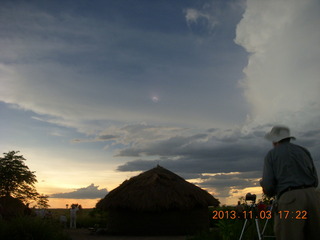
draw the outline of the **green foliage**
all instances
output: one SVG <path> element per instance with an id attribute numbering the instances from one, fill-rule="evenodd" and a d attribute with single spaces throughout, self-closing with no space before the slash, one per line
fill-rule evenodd
<path id="1" fill-rule="evenodd" d="M 70 237 L 66 235 L 57 223 L 50 221 L 34 217 L 19 217 L 9 220 L 11 221 L 0 221 L 0 239 L 21 240 L 21 239 L 26 240 L 71 240 Z"/>
<path id="2" fill-rule="evenodd" d="M 35 200 L 39 194 L 37 192 L 34 185 L 37 181 L 35 174 L 29 170 L 28 166 L 26 166 L 24 162 L 26 159 L 21 155 L 17 155 L 20 151 L 11 151 L 7 153 L 4 153 L 4 157 L 0 158 L 0 196 L 10 196 L 26 201 L 30 199 Z"/>
<path id="3" fill-rule="evenodd" d="M 235 210 L 235 207 L 231 206 L 223 206 L 221 207 L 213 208 L 209 208 L 210 223 L 211 231 L 208 233 L 202 233 L 191 238 L 188 238 L 188 240 L 230 240 L 239 239 L 243 227 L 246 219 L 225 219 L 227 218 L 219 219 L 212 219 L 212 211 L 216 210 L 225 212 Z M 249 219 L 248 219 L 244 234 L 242 240 L 253 240 L 258 239 L 257 231 L 254 219 Z M 274 236 L 273 227 L 273 218 L 271 218 L 268 223 L 265 232 L 265 236 Z M 261 232 L 266 222 L 266 219 L 259 219 L 259 224 Z M 249 206 L 244 205 L 246 210 L 248 211 L 250 210 Z"/>
<path id="4" fill-rule="evenodd" d="M 88 209 L 83 209 L 77 212 L 77 227 L 82 228 L 87 228 L 97 226 L 104 228 L 105 228 L 107 224 L 106 213 L 104 212 L 96 212 L 96 210 Z"/>
<path id="5" fill-rule="evenodd" d="M 82 209 L 78 211 L 77 212 L 77 228 L 87 228 L 97 226 L 104 228 L 104 226 L 105 228 L 107 223 L 106 212 L 103 212 L 96 209 Z M 50 209 L 54 221 L 59 221 L 59 219 L 61 215 L 65 215 L 68 220 L 68 224 L 70 221 L 70 209 Z"/>
<path id="6" fill-rule="evenodd" d="M 230 240 L 237 239 L 237 238 L 239 230 L 238 224 L 239 226 L 239 222 L 238 220 L 224 219 L 220 219 L 217 225 L 219 232 L 220 238 L 223 240 Z"/>
<path id="7" fill-rule="evenodd" d="M 214 225 L 216 226 L 209 231 L 211 232 L 203 232 L 191 237 L 188 237 L 187 240 L 230 240 L 239 239 L 245 220 L 241 220 L 237 219 L 236 220 L 228 219 L 221 219 Z M 242 240 L 254 240 L 258 238 L 256 227 L 254 221 L 250 220 L 247 225 L 243 236 Z M 267 225 L 267 229 L 265 233 L 266 236 L 274 236 L 273 229 L 273 221 L 270 221 Z M 259 222 L 261 230 L 265 223 L 265 220 L 260 220 Z"/>
<path id="8" fill-rule="evenodd" d="M 272 203 L 271 202 L 275 200 L 275 198 L 274 197 L 270 197 L 263 193 L 262 196 L 262 197 L 261 201 L 266 204 L 268 205 Z"/>
<path id="9" fill-rule="evenodd" d="M 91 211 L 90 209 L 89 216 L 92 218 L 90 219 L 95 219 L 95 225 L 98 225 L 100 227 L 106 227 L 107 223 L 108 216 L 108 212 L 95 208 L 94 207 Z"/>
<path id="10" fill-rule="evenodd" d="M 190 236 L 185 239 L 190 240 L 220 240 L 219 232 L 218 229 L 215 229 L 209 232 L 203 232 L 198 234 L 194 236 Z"/>

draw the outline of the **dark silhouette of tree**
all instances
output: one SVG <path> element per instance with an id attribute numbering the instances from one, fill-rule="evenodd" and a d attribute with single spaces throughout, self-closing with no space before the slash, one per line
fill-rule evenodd
<path id="1" fill-rule="evenodd" d="M 81 205 L 77 203 L 73 204 L 71 204 L 71 208 L 74 207 L 76 208 L 77 206 L 79 210 L 82 210 L 82 205 Z"/>
<path id="2" fill-rule="evenodd" d="M 41 209 L 46 209 L 50 207 L 49 203 L 48 205 L 49 200 L 48 198 L 49 196 L 41 194 L 41 195 L 38 196 L 37 203 L 37 207 Z"/>
<path id="3" fill-rule="evenodd" d="M 269 197 L 263 193 L 262 192 L 262 197 L 261 201 L 267 204 L 271 204 L 272 202 L 272 200 L 273 202 L 275 198 L 273 197 Z"/>
<path id="4" fill-rule="evenodd" d="M 25 164 L 26 159 L 21 155 L 17 155 L 20 151 L 11 151 L 7 153 L 4 153 L 4 157 L 0 158 L 0 197 L 12 197 L 20 199 L 25 202 L 29 200 L 36 200 L 39 195 L 34 185 L 37 181 L 35 174 L 31 171 L 29 169 Z"/>

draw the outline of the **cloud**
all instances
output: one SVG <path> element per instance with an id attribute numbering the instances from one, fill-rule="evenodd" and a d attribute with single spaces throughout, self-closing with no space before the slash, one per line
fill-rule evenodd
<path id="1" fill-rule="evenodd" d="M 116 126 L 112 126 L 98 133 L 98 138 L 101 138 L 101 136 L 113 136 L 114 143 L 124 145 L 134 145 L 137 147 L 140 145 L 161 141 L 170 137 L 174 135 L 184 135 L 189 129 L 182 127 L 166 126 L 153 124 L 141 123 L 132 123 L 134 124 L 129 124 Z"/>
<path id="2" fill-rule="evenodd" d="M 100 135 L 95 138 L 91 139 L 74 139 L 71 141 L 75 143 L 86 142 L 104 142 L 116 140 L 116 139 L 120 137 L 119 136 L 113 135 Z"/>
<path id="3" fill-rule="evenodd" d="M 117 166 L 119 171 L 137 171 L 146 170 L 158 164 L 180 173 L 192 173 L 199 174 L 204 173 L 237 172 L 262 171 L 262 162 L 267 150 L 270 148 L 270 143 L 265 140 L 264 136 L 266 132 L 270 131 L 271 125 L 263 125 L 248 129 L 245 127 L 225 130 L 217 128 L 194 132 L 194 129 L 180 128 L 173 128 L 161 126 L 144 124 L 135 124 L 122 127 L 112 127 L 100 133 L 102 135 L 119 136 L 106 144 L 109 146 L 114 146 L 120 143 L 121 147 L 115 149 L 115 157 L 120 158 L 137 158 Z M 320 153 L 319 144 L 319 129 L 311 132 L 307 131 L 293 131 L 298 143 L 308 148 L 316 156 Z"/>
<path id="4" fill-rule="evenodd" d="M 200 133 L 194 134 L 185 130 L 179 133 L 177 132 L 159 140 L 155 138 L 153 141 L 136 141 L 120 149 L 117 154 L 117 157 L 141 157 L 139 158 L 119 165 L 117 170 L 122 171 L 137 171 L 149 169 L 159 164 L 175 172 L 182 174 L 193 174 L 192 178 L 198 177 L 203 173 L 217 173 L 261 171 L 262 167 L 263 158 L 266 151 L 265 145 L 267 144 L 261 135 L 261 130 L 247 133 L 240 130 L 229 130 L 215 129 L 215 131 L 205 131 L 205 134 Z M 134 135 L 138 136 L 137 131 Z"/>
<path id="5" fill-rule="evenodd" d="M 238 157 L 247 156 L 251 149 L 250 144 L 258 146 L 255 150 L 256 154 L 259 152 L 261 140 L 257 142 L 257 138 L 261 138 L 263 142 L 262 134 L 264 134 L 263 129 L 247 133 L 239 129 L 227 130 L 221 129 L 213 131 L 209 130 L 203 133 L 199 132 L 195 134 L 193 133 L 193 129 L 176 129 L 176 132 L 169 132 L 166 134 L 158 135 L 157 132 L 163 128 L 154 126 L 151 128 L 146 127 L 150 138 L 146 137 L 145 128 L 135 131 L 134 133 L 128 132 L 125 138 L 131 142 L 117 152 L 117 156 L 156 156 L 178 158 L 176 157 L 204 159 L 214 157 L 218 158 L 231 159 L 235 157 L 234 153 L 236 152 Z"/>
<path id="6" fill-rule="evenodd" d="M 102 198 L 108 193 L 107 189 L 99 189 L 98 190 L 99 186 L 94 186 L 96 185 L 92 184 L 87 187 L 78 189 L 74 191 L 65 193 L 58 193 L 50 195 L 50 198 L 58 198 L 77 199 L 91 199 Z"/>
<path id="7" fill-rule="evenodd" d="M 0 13 L 4 20 L 1 24 L 4 37 L 0 38 L 0 45 L 4 52 L 0 58 L 0 85 L 0 101 L 18 105 L 21 109 L 30 110 L 40 115 L 47 122 L 77 129 L 81 133 L 92 134 L 107 128 L 111 123 L 138 122 L 153 122 L 170 125 L 213 125 L 224 125 L 230 122 L 236 122 L 236 118 L 245 119 L 245 107 L 240 100 L 242 97 L 235 85 L 242 66 L 239 60 L 244 59 L 244 51 L 232 42 L 223 42 L 224 47 L 214 43 L 215 39 L 205 37 L 202 47 L 197 46 L 197 36 L 187 36 L 189 32 L 181 15 L 179 21 L 184 26 L 178 26 L 185 31 L 162 31 L 157 24 L 150 32 L 144 26 L 132 27 L 133 14 L 126 14 L 122 22 L 117 16 L 113 22 L 106 16 L 89 17 L 90 13 L 86 15 L 78 14 L 67 7 L 57 12 L 31 4 L 17 3 L 14 8 L 10 5 L 5 5 L 1 8 Z M 150 100 L 150 95 L 158 97 L 157 104 Z M 232 30 L 223 32 L 223 36 L 228 34 Z M 214 66 L 214 62 L 219 62 L 219 66 Z M 22 32 L 20 23 L 24 23 Z M 236 16 L 240 16 L 238 12 L 234 12 Z M 204 15 L 209 17 L 209 11 Z M 109 10 L 109 5 L 104 10 Z M 225 25 L 230 25 L 226 20 Z"/>
<path id="8" fill-rule="evenodd" d="M 202 11 L 195 9 L 191 9 L 191 8 L 185 10 L 185 17 L 189 27 L 191 27 L 192 24 L 197 24 L 203 20 L 205 21 L 202 23 L 208 26 L 208 30 L 212 30 L 218 23 L 218 21 L 214 18 L 212 14 L 206 13 L 203 11 Z"/>
<path id="9" fill-rule="evenodd" d="M 235 129 L 213 129 L 204 130 L 204 133 L 193 134 L 191 129 L 184 129 L 171 134 L 167 134 L 158 139 L 156 133 L 152 141 L 145 141 L 143 137 L 146 129 L 154 129 L 150 132 L 156 132 L 157 126 L 148 127 L 146 126 L 126 126 L 126 129 L 136 129 L 132 133 L 136 137 L 132 137 L 128 131 L 126 137 L 132 141 L 118 150 L 116 157 L 130 157 L 135 159 L 118 165 L 117 170 L 122 172 L 131 171 L 145 171 L 154 167 L 158 164 L 172 171 L 204 188 L 214 193 L 216 197 L 224 198 L 230 196 L 235 193 L 234 189 L 241 190 L 252 187 L 259 187 L 259 180 L 262 176 L 263 162 L 265 155 L 271 147 L 270 143 L 264 139 L 264 134 L 271 130 L 271 125 L 267 124 L 247 129 L 246 127 Z M 319 130 L 311 132 L 296 131 L 297 144 L 307 147 L 311 152 L 316 161 L 320 153 Z M 320 170 L 320 162 L 315 161 L 316 168 Z"/>
<path id="10" fill-rule="evenodd" d="M 237 26 L 236 37 L 235 41 L 246 49 L 250 54 L 247 67 L 244 69 L 245 77 L 240 83 L 244 90 L 245 96 L 252 109 L 248 120 L 254 124 L 269 123 L 280 123 L 288 125 L 296 129 L 312 130 L 317 128 L 320 118 L 320 99 L 319 95 L 320 83 L 319 79 L 320 71 L 319 65 L 320 59 L 320 51 L 318 47 L 320 39 L 319 25 L 320 17 L 320 2 L 316 0 L 302 1 L 296 0 L 288 2 L 284 0 L 280 1 L 276 0 L 268 1 L 258 0 L 248 0 L 246 9 L 243 18 Z"/>
<path id="11" fill-rule="evenodd" d="M 139 26 L 132 12 L 113 12 L 114 8 L 108 5 L 102 10 L 109 10 L 108 14 L 97 16 L 87 9 L 85 14 L 81 14 L 66 7 L 60 11 L 54 11 L 31 4 L 6 4 L 0 9 L 2 36 L 0 42 L 2 53 L 0 57 L 0 100 L 18 109 L 34 111 L 34 120 L 69 127 L 87 135 L 77 134 L 72 142 L 98 142 L 106 145 L 105 149 L 114 153 L 115 158 L 109 161 L 118 161 L 118 171 L 140 171 L 149 169 L 159 164 L 189 179 L 195 179 L 199 185 L 217 190 L 222 197 L 230 194 L 233 189 L 254 186 L 262 169 L 263 158 L 270 145 L 263 140 L 263 135 L 275 123 L 289 125 L 300 143 L 310 149 L 316 160 L 320 157 L 319 126 L 320 118 L 319 79 L 320 33 L 318 29 L 320 6 L 319 1 L 248 0 L 243 14 L 243 1 L 221 1 L 215 4 L 206 4 L 199 8 L 184 5 L 177 10 L 185 9 L 178 22 L 184 25 L 173 25 L 178 31 L 164 31 L 163 22 Z M 80 193 L 101 191 L 97 186 L 92 185 L 70 193 L 52 195 L 66 197 Z M 235 41 L 238 45 L 233 42 L 235 27 L 238 22 Z M 55 135 L 61 135 L 59 131 L 50 132 Z M 152 101 L 152 96 L 162 101 Z"/>
<path id="12" fill-rule="evenodd" d="M 201 36 L 211 35 L 215 33 L 219 26 L 223 25 L 225 20 L 233 21 L 234 17 L 238 15 L 239 13 L 243 11 L 245 5 L 243 0 L 238 0 L 236 1 L 231 1 L 225 2 L 213 1 L 205 3 L 202 7 L 198 8 L 188 8 L 184 10 L 185 16 L 186 21 L 188 26 L 192 31 L 194 33 Z M 226 28 L 226 26 L 223 27 Z"/>
<path id="13" fill-rule="evenodd" d="M 203 180 L 196 183 L 198 185 L 204 188 L 211 189 L 215 192 L 215 195 L 221 197 L 219 198 L 224 198 L 229 197 L 232 193 L 234 189 L 242 190 L 243 189 L 253 187 L 259 187 L 259 180 L 261 177 L 261 171 L 251 171 L 249 172 L 240 173 L 238 172 L 224 173 L 216 174 L 215 176 L 211 176 Z"/>

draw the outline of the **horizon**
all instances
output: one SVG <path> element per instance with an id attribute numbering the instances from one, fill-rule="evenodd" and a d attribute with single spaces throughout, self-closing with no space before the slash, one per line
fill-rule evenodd
<path id="1" fill-rule="evenodd" d="M 62 201 L 79 199 L 89 205 L 128 179 L 159 164 L 209 192 L 223 204 L 231 204 L 247 193 L 262 194 L 260 183 L 264 158 L 273 145 L 263 138 L 273 125 L 287 125 L 296 139 L 295 143 L 307 148 L 311 152 L 318 174 L 320 170 L 320 79 L 319 20 L 320 2 L 316 0 L 300 1 L 270 0 L 243 0 L 127 1 L 48 0 L 14 1 L 4 0 L 1 7 L 0 64 L 0 129 L 1 133 L 0 146 L 2 152 L 17 151 L 27 159 L 26 164 L 36 174 L 38 182 L 36 186 L 38 193 L 56 197 L 51 200 L 53 207 L 62 205 Z"/>

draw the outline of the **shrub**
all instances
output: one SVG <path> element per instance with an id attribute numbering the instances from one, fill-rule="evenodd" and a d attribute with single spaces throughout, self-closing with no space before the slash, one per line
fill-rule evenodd
<path id="1" fill-rule="evenodd" d="M 69 240 L 71 239 L 67 236 L 56 222 L 51 221 L 34 217 L 29 217 L 18 217 L 7 221 L 1 220 L 0 223 L 0 239 L 21 240 L 21 239 L 26 240 Z"/>
<path id="2" fill-rule="evenodd" d="M 231 206 L 220 206 L 222 207 L 209 208 L 209 212 L 210 224 L 211 232 L 203 233 L 188 238 L 188 240 L 230 240 L 239 239 L 243 227 L 246 219 L 228 219 L 224 218 L 220 219 L 212 219 L 213 214 L 212 213 L 214 210 L 228 212 L 236 209 Z M 248 220 L 243 237 L 243 240 L 248 240 L 257 239 L 257 231 L 254 219 L 248 219 Z M 273 218 L 268 222 L 265 234 L 265 236 L 274 236 L 273 229 Z M 259 219 L 259 223 L 261 232 L 266 222 L 266 219 Z M 248 206 L 246 210 L 250 210 Z"/>
<path id="3" fill-rule="evenodd" d="M 187 237 L 187 240 L 218 240 L 220 239 L 219 234 L 219 233 L 218 229 L 215 229 L 209 232 L 203 232 L 198 234 L 194 236 L 191 236 Z"/>

